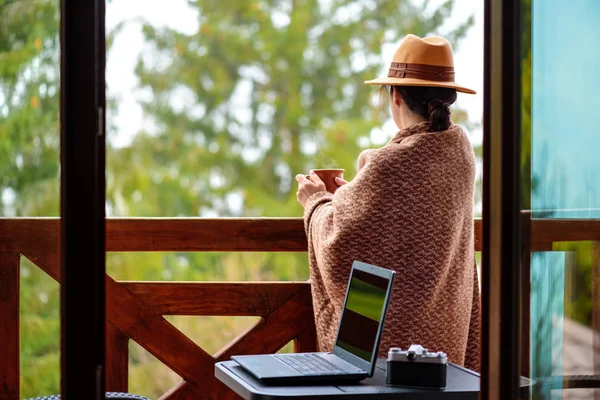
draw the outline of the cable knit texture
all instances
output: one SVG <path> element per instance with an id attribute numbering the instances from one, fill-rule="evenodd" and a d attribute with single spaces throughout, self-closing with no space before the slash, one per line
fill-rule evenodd
<path id="1" fill-rule="evenodd" d="M 385 357 L 390 346 L 406 348 L 411 344 L 421 344 L 432 351 L 445 351 L 450 361 L 479 371 L 480 303 L 474 251 L 473 212 L 475 173 L 475 160 L 473 150 L 464 131 L 457 124 L 442 132 L 428 132 L 429 122 L 424 122 L 400 131 L 385 147 L 363 151 L 358 158 L 358 172 L 355 178 L 332 194 L 323 191 L 313 194 L 306 203 L 304 217 L 309 246 L 309 256 L 314 310 L 320 351 L 330 351 L 334 344 L 352 262 L 358 260 L 397 271 L 379 354 Z"/>

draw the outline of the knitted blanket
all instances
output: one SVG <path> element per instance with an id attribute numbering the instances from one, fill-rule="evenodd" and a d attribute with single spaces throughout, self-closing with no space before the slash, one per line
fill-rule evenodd
<path id="1" fill-rule="evenodd" d="M 313 194 L 306 203 L 304 217 L 309 247 L 309 259 L 314 311 L 320 351 L 332 351 L 352 263 L 357 260 L 397 271 L 379 353 L 385 357 L 390 346 L 406 348 L 411 344 L 420 344 L 432 351 L 445 351 L 450 361 L 478 371 L 480 315 L 479 293 L 474 251 L 473 212 L 475 173 L 475 160 L 473 150 L 463 130 L 457 124 L 442 132 L 428 132 L 428 123 L 424 122 L 402 130 L 384 147 L 364 151 L 359 155 L 357 175 L 352 181 L 338 189 L 335 194 L 320 192 Z"/>

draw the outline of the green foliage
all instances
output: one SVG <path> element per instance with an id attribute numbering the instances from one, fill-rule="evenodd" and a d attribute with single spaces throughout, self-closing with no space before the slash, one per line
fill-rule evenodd
<path id="1" fill-rule="evenodd" d="M 176 30 L 144 24 L 145 49 L 135 69 L 141 88 L 150 94 L 142 101 L 145 114 L 153 119 L 155 128 L 137 133 L 130 145 L 120 148 L 107 147 L 107 205 L 110 215 L 146 216 L 300 216 L 303 209 L 296 203 L 294 174 L 320 167 L 345 167 L 347 180 L 354 176 L 356 155 L 363 149 L 374 145 L 370 132 L 382 122 L 375 119 L 378 100 L 362 81 L 381 75 L 388 67 L 380 52 L 385 43 L 397 43 L 407 32 L 422 36 L 435 32 L 452 12 L 453 0 L 428 13 L 428 2 L 418 7 L 408 0 L 266 0 L 256 1 L 190 0 L 189 6 L 198 12 L 198 31 L 188 36 Z M 0 200 L 1 215 L 54 216 L 59 213 L 59 79 L 58 0 L 0 0 Z M 308 278 L 306 254 L 242 253 L 114 253 L 107 256 L 108 273 L 120 280 L 295 280 Z M 26 397 L 59 392 L 59 344 L 58 285 L 25 259 L 22 264 L 21 321 L 22 396 Z M 179 379 L 165 371 L 154 358 L 132 344 L 130 389 L 155 398 Z M 242 319 L 184 319 L 173 323 L 212 351 L 222 344 L 213 331 L 234 337 L 249 325 Z M 468 16 L 453 32 L 441 32 L 456 45 L 473 20 Z M 118 38 L 122 23 L 109 35 L 108 47 Z M 109 99 L 109 111 L 119 106 L 115 99 Z M 466 114 L 457 112 L 457 121 L 466 121 Z"/>
<path id="2" fill-rule="evenodd" d="M 593 293 L 594 284 L 593 279 L 594 274 L 593 270 L 593 243 L 589 241 L 582 241 L 578 242 L 565 242 L 555 243 L 553 247 L 553 251 L 560 251 L 571 256 L 566 264 L 565 281 L 565 300 L 564 309 L 565 317 L 572 319 L 586 326 L 591 326 L 592 322 L 593 308 Z"/>
<path id="3" fill-rule="evenodd" d="M 536 180 L 540 177 L 532 177 L 531 163 L 532 145 L 532 123 L 531 119 L 532 97 L 532 55 L 531 32 L 532 28 L 531 23 L 531 0 L 523 0 L 522 5 L 522 12 L 521 53 L 521 135 L 522 139 L 521 144 L 521 175 L 522 179 L 521 202 L 522 209 L 531 209 L 531 192 L 537 188 Z"/>
<path id="4" fill-rule="evenodd" d="M 354 173 L 354 162 L 359 151 L 370 144 L 369 133 L 379 123 L 373 119 L 372 90 L 362 82 L 382 73 L 381 47 L 386 42 L 395 43 L 408 32 L 423 35 L 435 30 L 450 13 L 453 2 L 449 0 L 430 16 L 407 1 L 345 1 L 319 2 L 315 0 L 242 2 L 190 1 L 190 6 L 198 10 L 199 24 L 196 34 L 185 35 L 175 30 L 144 25 L 143 31 L 152 54 L 140 59 L 136 70 L 142 87 L 153 93 L 143 104 L 146 113 L 153 116 L 157 127 L 156 132 L 139 134 L 131 147 L 119 151 L 113 156 L 128 163 L 133 156 L 140 166 L 123 180 L 115 175 L 108 188 L 125 196 L 124 203 L 111 205 L 116 213 L 131 214 L 132 202 L 126 201 L 137 189 L 130 181 L 148 182 L 148 169 L 158 172 L 152 183 L 145 186 L 140 202 L 143 210 L 153 211 L 159 215 L 216 215 L 279 216 L 299 215 L 302 211 L 295 199 L 294 175 L 317 167 L 338 166 L 346 169 L 349 179 Z M 242 206 L 236 209 L 222 199 L 242 198 Z M 156 209 L 156 199 L 166 208 Z M 144 207 L 145 197 L 150 204 Z"/>
<path id="5" fill-rule="evenodd" d="M 58 215 L 58 155 L 59 141 L 58 126 L 59 104 L 59 78 L 58 1 L 22 0 L 0 0 L 0 196 L 7 188 L 16 198 L 8 207 L 0 201 L 0 213 L 16 215 Z"/>

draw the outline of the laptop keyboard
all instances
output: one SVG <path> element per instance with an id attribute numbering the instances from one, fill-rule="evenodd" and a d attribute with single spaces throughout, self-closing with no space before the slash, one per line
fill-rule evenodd
<path id="1" fill-rule="evenodd" d="M 295 353 L 293 354 L 276 354 L 275 357 L 304 375 L 336 375 L 345 373 L 345 372 L 331 363 L 318 356 L 317 354 L 311 353 Z"/>

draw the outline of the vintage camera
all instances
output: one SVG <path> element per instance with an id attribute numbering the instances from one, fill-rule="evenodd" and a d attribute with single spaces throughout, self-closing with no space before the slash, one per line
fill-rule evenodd
<path id="1" fill-rule="evenodd" d="M 446 353 L 440 352 L 431 352 L 417 344 L 412 344 L 409 349 L 404 351 L 399 348 L 391 348 L 388 353 L 387 364 L 387 375 L 386 380 L 387 384 L 393 385 L 443 389 L 446 387 L 447 366 L 448 361 Z"/>

